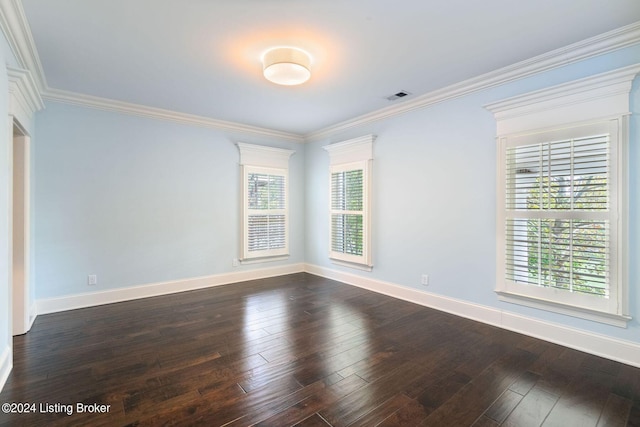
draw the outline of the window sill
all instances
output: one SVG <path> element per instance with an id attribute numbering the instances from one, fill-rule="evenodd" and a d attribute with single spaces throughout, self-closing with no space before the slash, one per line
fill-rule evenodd
<path id="1" fill-rule="evenodd" d="M 282 255 L 278 256 L 275 256 L 255 258 L 242 259 L 240 260 L 239 261 L 241 265 L 248 265 L 269 262 L 273 262 L 277 261 L 288 260 L 289 259 L 289 255 Z"/>
<path id="2" fill-rule="evenodd" d="M 371 272 L 373 268 L 373 266 L 369 265 L 354 263 L 349 262 L 341 260 L 330 258 L 331 263 L 336 265 L 357 269 L 359 270 Z"/>
<path id="3" fill-rule="evenodd" d="M 627 328 L 627 322 L 633 319 L 629 316 L 609 313 L 572 306 L 548 300 L 531 297 L 519 294 L 510 293 L 501 291 L 496 291 L 500 301 L 511 303 L 534 308 L 588 320 L 623 328 Z"/>

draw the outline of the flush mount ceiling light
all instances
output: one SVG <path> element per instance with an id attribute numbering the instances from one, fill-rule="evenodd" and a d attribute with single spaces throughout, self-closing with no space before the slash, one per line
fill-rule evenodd
<path id="1" fill-rule="evenodd" d="M 278 47 L 270 50 L 263 55 L 263 73 L 265 78 L 274 83 L 281 85 L 298 85 L 307 81 L 311 77 L 310 66 L 310 58 L 307 53 L 299 49 L 287 47 Z"/>

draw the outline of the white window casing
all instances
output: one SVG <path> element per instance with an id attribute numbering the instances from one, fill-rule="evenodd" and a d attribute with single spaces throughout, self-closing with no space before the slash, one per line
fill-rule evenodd
<path id="1" fill-rule="evenodd" d="M 371 179 L 373 156 L 373 134 L 322 147 L 329 153 L 330 161 L 329 187 L 330 191 L 329 210 L 329 257 L 334 263 L 351 267 L 370 271 L 372 267 L 371 240 Z"/>
<path id="2" fill-rule="evenodd" d="M 633 80 L 640 70 L 639 64 L 486 105 L 496 118 L 498 135 L 497 218 L 497 276 L 496 291 L 501 300 L 622 327 L 630 320 L 628 298 L 628 141 L 629 94 Z"/>
<path id="3" fill-rule="evenodd" d="M 266 260 L 289 256 L 289 213 L 288 168 L 289 158 L 295 152 L 291 150 L 241 143 L 237 143 L 240 153 L 241 185 L 241 248 L 240 261 L 249 262 L 262 259 Z"/>

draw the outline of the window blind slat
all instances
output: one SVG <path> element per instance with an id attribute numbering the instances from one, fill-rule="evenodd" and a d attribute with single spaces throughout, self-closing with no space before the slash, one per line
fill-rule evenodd
<path id="1" fill-rule="evenodd" d="M 609 210 L 609 138 L 606 134 L 573 140 L 544 142 L 507 148 L 506 181 L 506 228 L 505 265 L 507 277 L 515 282 L 530 285 L 547 287 L 591 295 L 608 296 L 609 288 L 609 225 L 607 220 L 597 219 L 561 219 L 550 217 L 545 218 L 544 212 L 560 211 L 573 212 L 592 212 Z M 509 211 L 540 211 L 536 218 L 509 218 Z"/>
<path id="2" fill-rule="evenodd" d="M 364 240 L 364 171 L 359 169 L 331 173 L 331 208 L 333 213 L 331 217 L 331 251 L 340 253 L 359 256 L 363 256 Z"/>
<path id="3" fill-rule="evenodd" d="M 332 214 L 332 228 L 331 235 L 332 251 L 353 255 L 361 256 L 363 253 L 363 214 L 355 214 Z"/>
<path id="4" fill-rule="evenodd" d="M 284 214 L 276 212 L 286 209 L 286 187 L 285 176 L 281 175 L 262 173 L 249 173 L 247 177 L 248 205 L 247 230 L 247 248 L 249 252 L 265 251 L 286 248 L 286 218 Z"/>

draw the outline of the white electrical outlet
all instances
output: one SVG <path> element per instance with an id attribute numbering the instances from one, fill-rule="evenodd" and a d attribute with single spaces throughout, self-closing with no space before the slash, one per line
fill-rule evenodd
<path id="1" fill-rule="evenodd" d="M 421 279 L 421 284 L 425 286 L 428 286 L 429 282 L 429 276 L 426 274 L 422 274 Z"/>
<path id="2" fill-rule="evenodd" d="M 233 259 L 232 262 L 232 266 L 234 267 L 238 267 L 239 265 L 239 260 L 237 259 Z"/>
<path id="3" fill-rule="evenodd" d="M 88 275 L 88 285 L 97 285 L 97 275 Z"/>

